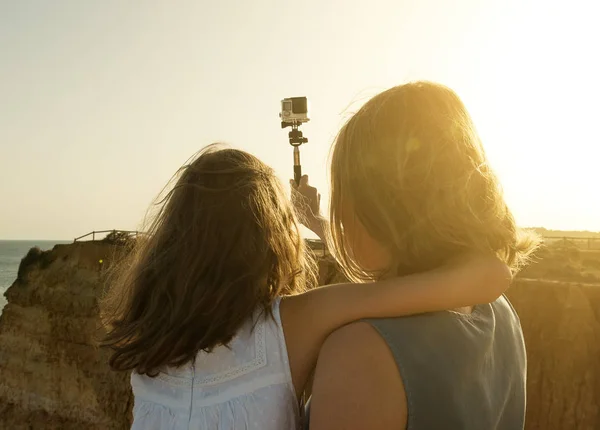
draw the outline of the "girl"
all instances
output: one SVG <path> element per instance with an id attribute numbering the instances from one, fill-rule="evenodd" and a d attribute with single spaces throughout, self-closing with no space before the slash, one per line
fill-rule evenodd
<path id="1" fill-rule="evenodd" d="M 196 159 L 182 168 L 174 188 L 168 193 L 145 238 L 122 264 L 117 277 L 104 301 L 102 312 L 109 330 L 104 343 L 114 349 L 109 365 L 116 370 L 133 370 L 131 380 L 134 396 L 133 429 L 297 429 L 299 424 L 299 402 L 317 358 L 321 345 L 329 333 L 347 323 L 365 317 L 398 316 L 488 302 L 498 297 L 509 286 L 510 274 L 506 265 L 490 254 L 460 255 L 444 267 L 430 272 L 369 284 L 346 284 L 310 289 L 315 284 L 314 265 L 300 235 L 295 215 L 273 170 L 250 154 L 213 145 L 202 151 Z"/>

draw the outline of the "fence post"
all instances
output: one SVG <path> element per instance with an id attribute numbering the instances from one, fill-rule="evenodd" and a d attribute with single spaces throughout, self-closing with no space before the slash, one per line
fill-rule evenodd
<path id="1" fill-rule="evenodd" d="M 93 231 L 92 234 L 92 241 L 95 241 L 95 231 Z"/>

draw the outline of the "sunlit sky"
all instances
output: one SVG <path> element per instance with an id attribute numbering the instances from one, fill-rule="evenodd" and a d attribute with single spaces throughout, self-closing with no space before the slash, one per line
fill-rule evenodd
<path id="1" fill-rule="evenodd" d="M 503 184 L 508 201 L 520 225 L 600 231 L 600 137 L 600 63 L 596 61 L 600 36 L 594 1 L 375 0 L 359 2 L 337 0 L 275 1 L 162 1 L 0 0 L 0 239 L 69 239 L 99 229 L 136 229 L 149 204 L 179 166 L 192 154 L 211 141 L 223 141 L 251 152 L 275 168 L 285 182 L 292 175 L 292 151 L 278 118 L 280 98 L 306 95 L 311 101 L 311 122 L 302 127 L 310 142 L 302 147 L 302 168 L 327 197 L 327 162 L 331 142 L 344 119 L 376 92 L 410 80 L 427 79 L 447 84 L 459 93 L 474 117 L 490 159 Z"/>

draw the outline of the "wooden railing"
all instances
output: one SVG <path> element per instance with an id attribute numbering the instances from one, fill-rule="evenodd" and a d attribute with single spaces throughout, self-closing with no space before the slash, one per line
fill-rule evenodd
<path id="1" fill-rule="evenodd" d="M 593 249 L 600 249 L 600 237 L 575 237 L 545 236 L 542 241 L 547 244 L 552 243 L 561 242 L 565 245 L 570 242 L 576 244 L 582 248 Z M 104 230 L 102 231 L 93 231 L 74 239 L 74 243 L 91 236 L 91 241 L 96 241 L 96 235 L 115 233 L 124 233 L 134 237 L 144 233 L 139 231 L 117 230 Z M 325 252 L 325 245 L 320 239 L 307 239 L 308 244 L 312 249 Z"/>
<path id="2" fill-rule="evenodd" d="M 106 230 L 102 231 L 93 231 L 82 236 L 75 238 L 74 241 L 75 242 L 79 241 L 88 237 L 91 236 L 91 241 L 95 241 L 96 239 L 96 235 L 108 234 L 113 233 L 123 233 L 128 234 L 128 235 L 133 237 L 137 237 L 137 236 L 142 233 L 137 231 L 115 230 Z"/>

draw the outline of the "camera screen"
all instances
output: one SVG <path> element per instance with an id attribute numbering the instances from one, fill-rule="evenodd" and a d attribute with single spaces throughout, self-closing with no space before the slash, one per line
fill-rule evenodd
<path id="1" fill-rule="evenodd" d="M 282 104 L 282 111 L 292 111 L 292 102 L 290 101 L 283 101 Z"/>

